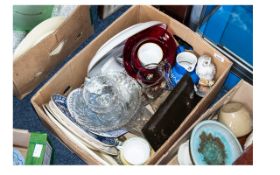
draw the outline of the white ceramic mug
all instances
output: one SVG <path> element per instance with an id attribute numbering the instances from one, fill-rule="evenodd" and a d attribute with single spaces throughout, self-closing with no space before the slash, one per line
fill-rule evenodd
<path id="1" fill-rule="evenodd" d="M 152 64 L 159 64 L 163 58 L 163 52 L 161 47 L 157 44 L 152 42 L 148 42 L 140 46 L 139 50 L 138 48 L 137 56 L 142 66 L 144 66 Z"/>
<path id="2" fill-rule="evenodd" d="M 144 139 L 140 137 L 132 137 L 127 140 L 121 145 L 117 147 L 120 151 L 120 155 L 119 156 L 123 164 L 128 165 L 143 165 L 149 158 L 151 156 L 152 150 L 148 142 Z"/>

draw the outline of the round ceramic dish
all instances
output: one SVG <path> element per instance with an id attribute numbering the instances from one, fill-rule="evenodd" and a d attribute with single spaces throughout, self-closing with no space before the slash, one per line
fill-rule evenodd
<path id="1" fill-rule="evenodd" d="M 242 103 L 236 102 L 231 102 L 224 105 L 223 106 L 220 111 L 219 116 L 219 121 L 224 124 L 229 128 L 230 128 L 232 132 L 237 136 L 235 137 L 241 137 L 246 135 L 253 130 L 253 121 L 249 111 L 246 108 Z"/>
<path id="2" fill-rule="evenodd" d="M 159 46 L 163 52 L 163 56 L 161 61 L 165 61 L 169 63 L 172 67 L 175 61 L 176 51 L 176 43 L 172 36 L 166 29 L 166 25 L 156 25 L 136 34 L 132 37 L 131 37 L 126 41 L 123 53 L 124 61 L 124 65 L 125 69 L 130 76 L 134 78 L 136 78 L 137 73 L 139 69 L 143 69 L 143 63 L 139 60 L 138 55 L 139 48 L 143 45 L 147 43 L 151 43 L 155 44 Z M 148 72 L 152 70 L 147 70 Z"/>
<path id="3" fill-rule="evenodd" d="M 14 59 L 23 54 L 28 50 L 37 44 L 45 38 L 52 33 L 65 21 L 66 17 L 60 16 L 56 16 L 58 17 L 53 17 L 48 19 L 44 21 L 39 24 L 29 32 L 26 36 L 17 47 L 15 50 L 14 55 Z"/>
<path id="4" fill-rule="evenodd" d="M 233 133 L 225 126 L 219 122 L 210 120 L 205 121 L 201 122 L 193 129 L 190 140 L 190 151 L 193 162 L 197 165 L 224 165 L 224 164 L 228 165 L 233 163 L 242 153 L 242 148 L 239 142 Z"/>
<path id="5" fill-rule="evenodd" d="M 150 43 L 146 43 L 141 45 L 138 50 L 137 55 L 143 67 L 150 64 L 159 64 L 161 61 L 163 57 L 163 52 L 160 46 L 152 42 Z"/>
<path id="6" fill-rule="evenodd" d="M 102 45 L 95 55 L 92 59 L 88 67 L 88 68 L 87 72 L 89 73 L 94 66 L 109 52 L 114 48 L 126 40 L 130 37 L 148 28 L 162 23 L 163 22 L 155 21 L 150 21 L 148 22 L 136 24 L 120 32 L 114 36 Z"/>
<path id="7" fill-rule="evenodd" d="M 151 148 L 148 142 L 144 139 L 140 137 L 132 137 L 124 142 L 123 145 L 117 147 L 120 149 L 120 158 L 124 165 L 141 165 L 145 163 L 149 158 L 151 154 Z"/>
<path id="8" fill-rule="evenodd" d="M 67 100 L 67 105 L 69 110 L 71 114 L 76 120 L 79 124 L 83 126 L 92 132 L 104 132 L 113 130 L 121 128 L 126 124 L 127 124 L 137 111 L 139 109 L 141 101 L 141 92 L 140 85 L 134 80 L 124 73 L 118 72 L 111 72 L 106 75 L 110 77 L 114 80 L 116 86 L 120 89 L 118 96 L 121 99 L 119 105 L 117 105 L 107 113 L 97 113 L 91 110 L 87 104 L 86 104 L 82 94 L 82 89 L 78 89 L 69 94 Z"/>

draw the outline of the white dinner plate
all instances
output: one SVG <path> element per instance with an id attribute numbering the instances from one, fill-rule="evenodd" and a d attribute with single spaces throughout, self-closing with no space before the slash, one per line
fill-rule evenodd
<path id="1" fill-rule="evenodd" d="M 96 63 L 100 61 L 100 59 L 104 56 L 111 50 L 115 47 L 120 44 L 126 40 L 130 37 L 150 27 L 160 24 L 162 24 L 162 22 L 158 21 L 148 21 L 150 22 L 140 23 L 136 24 L 120 32 L 114 36 L 102 45 L 95 55 L 92 59 L 88 67 L 88 73 L 90 72 L 92 68 L 96 65 Z"/>

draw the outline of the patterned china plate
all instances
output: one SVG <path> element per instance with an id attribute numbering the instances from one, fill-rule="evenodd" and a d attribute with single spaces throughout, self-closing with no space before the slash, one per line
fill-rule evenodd
<path id="1" fill-rule="evenodd" d="M 13 165 L 24 165 L 25 161 L 23 156 L 18 149 L 14 148 L 13 149 Z"/>
<path id="2" fill-rule="evenodd" d="M 55 95 L 53 95 L 51 99 L 60 111 L 74 123 L 78 125 L 84 130 L 88 132 L 89 134 L 93 133 L 95 135 L 103 137 L 116 138 L 121 136 L 127 133 L 127 132 L 128 131 L 123 128 L 115 130 L 104 132 L 91 132 L 87 130 L 86 129 L 86 128 L 81 125 L 78 124 L 76 120 L 72 117 L 67 107 L 67 98 L 64 96 L 57 94 Z"/>
<path id="3" fill-rule="evenodd" d="M 111 155 L 118 155 L 119 151 L 117 150 L 115 146 L 104 146 L 104 143 L 103 143 L 96 139 L 92 139 L 92 137 L 88 138 L 84 135 L 78 136 L 77 134 L 77 130 L 73 131 L 73 127 L 75 128 L 78 126 L 74 125 L 68 125 L 64 123 L 66 122 L 62 122 L 60 118 L 57 118 L 57 114 L 54 114 L 51 108 L 48 104 L 43 105 L 43 107 L 44 110 L 47 115 L 58 128 L 66 135 L 64 136 L 70 139 L 75 143 L 80 144 L 89 148 L 92 150 L 100 151 L 101 152 Z"/>
<path id="4" fill-rule="evenodd" d="M 91 137 L 96 139 L 104 144 L 106 145 L 104 146 L 115 146 L 119 144 L 119 142 L 113 137 L 106 137 L 98 135 L 95 134 L 89 131 L 85 128 L 77 123 L 76 121 L 71 115 L 67 107 L 67 99 L 66 97 L 61 95 L 56 94 L 51 97 L 51 101 L 53 104 L 52 106 L 56 108 L 56 110 L 62 111 L 61 112 L 65 115 L 63 116 L 68 118 L 61 118 L 65 120 L 69 119 L 68 122 L 71 122 L 77 126 L 82 130 L 83 130 Z"/>

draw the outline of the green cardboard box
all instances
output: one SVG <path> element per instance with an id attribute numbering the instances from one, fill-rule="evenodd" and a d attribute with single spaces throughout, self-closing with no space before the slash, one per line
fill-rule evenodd
<path id="1" fill-rule="evenodd" d="M 13 147 L 17 149 L 18 149 L 25 159 L 25 165 L 47 165 L 51 164 L 53 156 L 53 149 L 48 139 L 47 133 L 30 132 L 26 130 L 14 129 L 13 132 Z"/>

